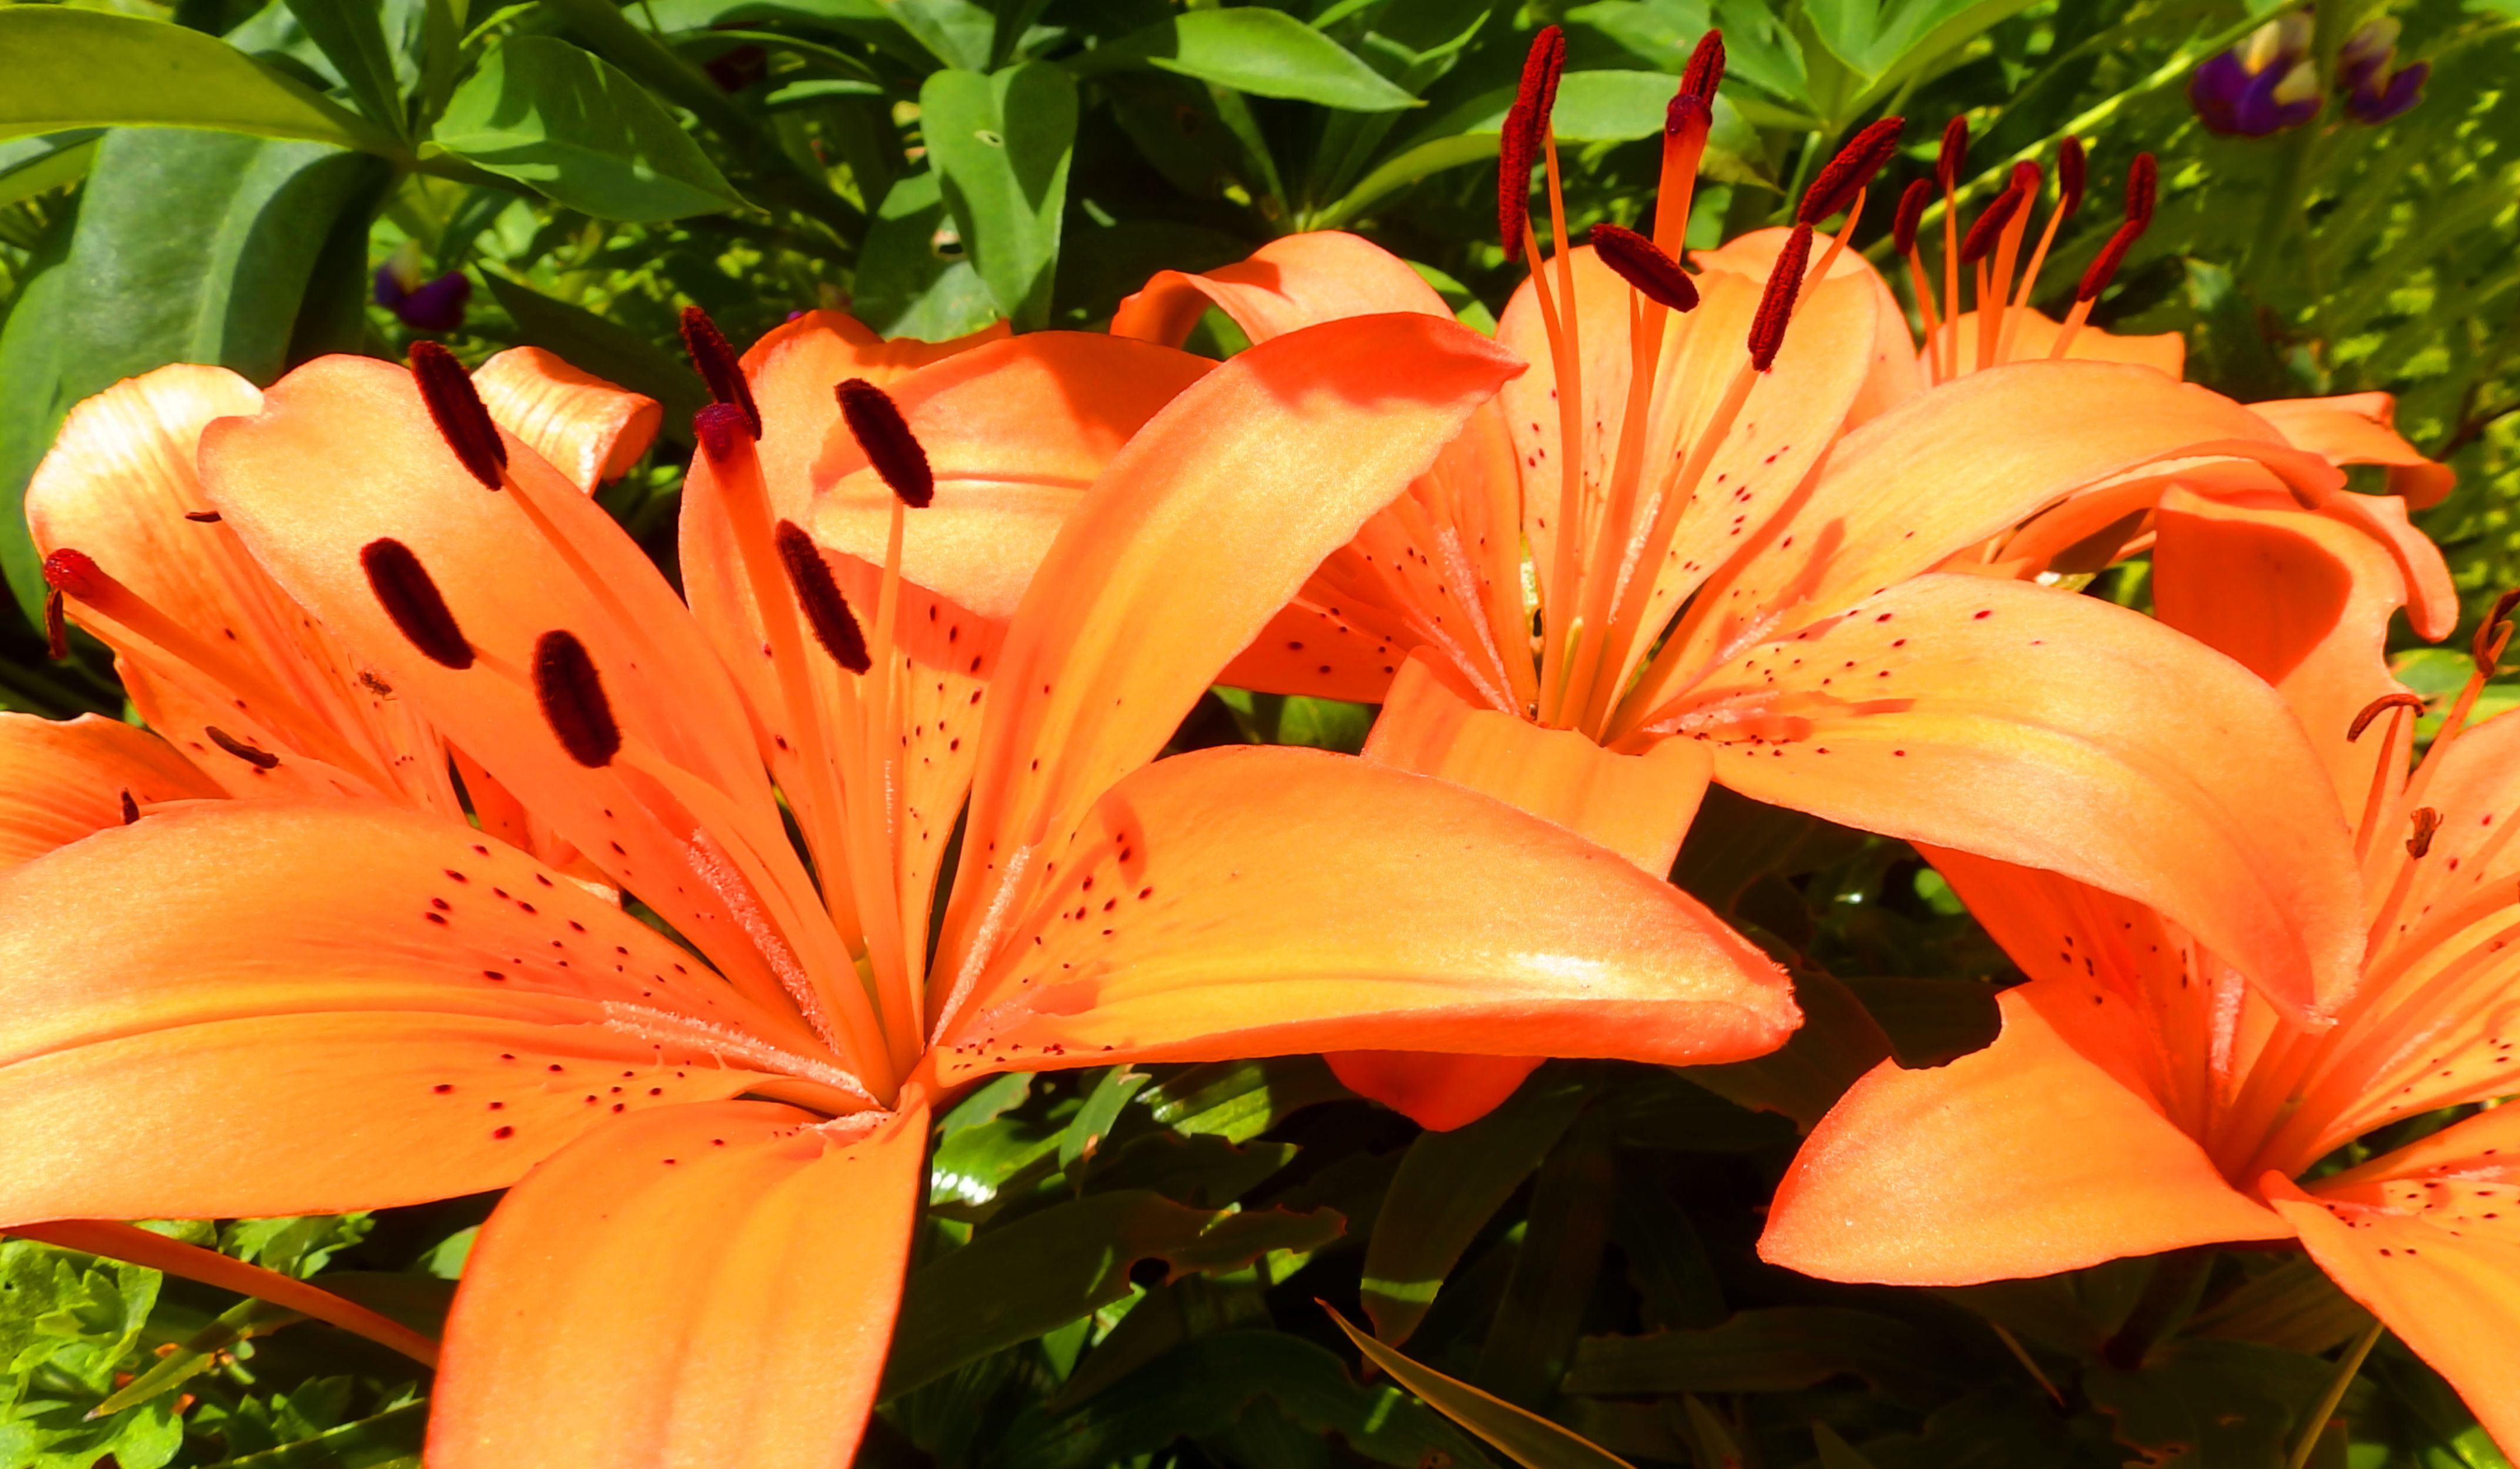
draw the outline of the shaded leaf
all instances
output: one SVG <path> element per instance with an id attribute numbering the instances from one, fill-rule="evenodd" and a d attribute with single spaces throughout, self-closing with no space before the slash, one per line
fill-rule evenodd
<path id="1" fill-rule="evenodd" d="M 883 335 L 941 341 L 968 334 L 996 320 L 996 299 L 969 259 L 944 200 L 937 174 L 923 170 L 898 178 L 884 196 L 866 236 L 855 285 L 854 314 Z"/>
<path id="2" fill-rule="evenodd" d="M 1332 1311 L 1333 1319 L 1367 1358 L 1440 1411 L 1529 1469 L 1633 1469 L 1626 1462 L 1565 1429 L 1416 1361 L 1354 1327 Z"/>
<path id="3" fill-rule="evenodd" d="M 1782 1307 L 1740 1312 L 1721 1325 L 1699 1330 L 1676 1330 L 1636 1337 L 1606 1336 L 1584 1338 L 1562 1387 L 1567 1393 L 1607 1396 L 1648 1394 L 1785 1392 L 1806 1388 L 1842 1372 L 1860 1375 L 1898 1396 L 1934 1400 L 1948 1386 L 1942 1372 L 1953 1365 L 1949 1349 L 1903 1320 L 1869 1312 L 1838 1307 Z"/>
<path id="4" fill-rule="evenodd" d="M 664 108 L 628 76 L 585 51 L 552 37 L 518 35 L 488 55 L 474 73 L 457 88 L 431 136 L 433 145 L 490 172 L 526 184 L 556 200 L 601 218 L 651 222 L 741 206 L 741 198 Z"/>

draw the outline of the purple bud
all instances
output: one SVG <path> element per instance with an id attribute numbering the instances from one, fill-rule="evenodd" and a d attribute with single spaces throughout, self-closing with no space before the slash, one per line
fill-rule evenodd
<path id="1" fill-rule="evenodd" d="M 2399 70 L 2382 85 L 2376 71 L 2346 97 L 2346 111 L 2357 120 L 2373 125 L 2384 123 L 2409 111 L 2420 99 L 2421 90 L 2429 74 L 2429 63 L 2419 62 Z"/>

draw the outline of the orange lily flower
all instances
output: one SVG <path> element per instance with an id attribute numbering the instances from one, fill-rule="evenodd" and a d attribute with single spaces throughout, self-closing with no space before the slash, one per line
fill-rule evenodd
<path id="1" fill-rule="evenodd" d="M 2320 1163 L 2378 1128 L 2433 1109 L 2489 1101 L 2520 1088 L 2514 1037 L 2520 862 L 2508 839 L 2520 820 L 2520 718 L 2463 724 L 2511 631 L 2500 607 L 2478 636 L 2477 672 L 2423 760 L 2408 773 L 2415 696 L 2393 684 L 2381 656 L 2388 619 L 2405 601 L 2404 580 L 2386 552 L 2349 527 L 2303 511 L 2243 508 L 2180 491 L 2164 497 L 2154 577 L 2160 614 L 2276 682 L 2360 811 L 2352 845 L 2370 948 L 2358 986 L 2323 1029 L 2291 1026 L 2232 975 L 2213 944 L 2162 912 L 2060 877 L 1947 851 L 1929 855 L 2031 981 L 2000 996 L 2003 1029 L 1992 1046 L 1933 1071 L 1881 1066 L 1860 1081 L 1814 1131 L 1776 1196 L 1759 1251 L 1769 1261 L 1830 1279 L 1947 1285 L 2042 1274 L 2186 1246 L 2294 1238 L 2330 1276 L 2447 1376 L 2502 1445 L 2520 1445 L 2520 1359 L 2508 1346 L 2520 1318 L 2520 1119 L 2499 1107 L 2334 1173 Z"/>
<path id="2" fill-rule="evenodd" d="M 2083 361 L 2015 363 L 1928 389 L 1918 383 L 1896 301 L 1813 223 L 1861 206 L 1863 177 L 1886 156 L 1896 126 L 1871 129 L 1814 187 L 1783 282 L 1722 258 L 1692 279 L 1676 266 L 1722 46 L 1711 33 L 1680 85 L 1651 238 L 1615 235 L 1613 250 L 1568 246 L 1543 105 L 1506 157 L 1504 233 L 1539 262 L 1501 319 L 1499 340 L 1533 364 L 1418 483 L 1334 557 L 1223 678 L 1255 689 L 1383 702 L 1368 757 L 1463 781 L 1568 824 L 1664 873 L 1708 780 L 1844 824 L 2061 871 L 2201 924 L 2291 1015 L 2317 1015 L 2349 981 L 2361 941 L 2346 913 L 2350 863 L 2315 867 L 2298 855 L 2334 850 L 2340 812 L 2297 797 L 2318 767 L 2276 698 L 2232 663 L 2152 621 L 2086 598 L 1939 571 L 1955 555 L 2089 488 L 2201 461 L 2229 462 L 2324 495 L 2342 476 L 2235 402 L 2140 368 Z M 1174 341 L 1212 304 L 1260 343 L 1310 322 L 1375 310 L 1446 311 L 1409 266 L 1353 236 L 1289 237 L 1204 277 L 1166 272 L 1121 307 L 1113 332 Z M 1341 1079 L 1435 1127 L 1479 1116 L 1520 1078 L 1501 1063 L 1338 1056 Z M 1552 259 L 1523 216 L 1523 179 L 1534 155 L 1550 168 Z M 1551 33 L 1544 32 L 1523 95 L 1546 100 Z"/>
<path id="3" fill-rule="evenodd" d="M 277 585 L 690 948 L 463 824 L 379 800 L 176 803 L 0 874 L 0 952 L 19 975 L 0 1061 L 0 1221 L 330 1212 L 508 1187 L 470 1260 L 449 1324 L 428 1448 L 432 1466 L 846 1463 L 877 1389 L 920 1191 L 930 1105 L 991 1071 L 1309 1052 L 1339 1040 L 1474 1052 L 1508 1045 L 1680 1063 L 1761 1054 L 1798 1023 L 1782 974 L 1688 898 L 1579 837 L 1461 786 L 1317 751 L 1239 748 L 1150 761 L 1220 667 L 1333 550 L 1426 466 L 1518 365 L 1454 324 L 1387 316 L 1323 325 L 1206 372 L 1131 437 L 1059 528 L 1001 636 L 901 575 L 912 509 L 897 508 L 871 597 L 773 506 L 773 414 L 724 356 L 700 354 L 722 398 L 703 418 L 688 609 L 623 533 L 525 441 L 498 430 L 452 378 L 343 357 L 311 363 L 202 436 L 203 491 Z M 947 456 L 922 449 L 879 388 L 848 381 L 839 417 L 901 506 L 929 499 Z M 968 783 L 961 865 L 930 949 L 930 881 Z M 778 794 L 798 814 L 813 868 L 787 838 Z"/>

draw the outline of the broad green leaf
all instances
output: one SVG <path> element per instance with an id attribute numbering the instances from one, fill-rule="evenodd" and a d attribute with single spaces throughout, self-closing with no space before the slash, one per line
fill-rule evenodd
<path id="1" fill-rule="evenodd" d="M 1646 1154 L 1631 1154 L 1621 1159 L 1620 1180 L 1610 1223 L 1610 1240 L 1620 1248 L 1630 1281 L 1641 1299 L 1641 1316 L 1646 1325 L 1661 1328 L 1704 1327 L 1722 1320 L 1727 1313 L 1722 1286 L 1696 1226 L 1670 1195 L 1670 1171 L 1665 1163 Z"/>
<path id="2" fill-rule="evenodd" d="M 392 51 L 388 44 L 378 0 L 285 0 L 308 35 L 340 75 L 363 115 L 399 137 L 407 137 L 407 124 Z"/>
<path id="3" fill-rule="evenodd" d="M 10 79 L 0 90 L 0 139 L 98 126 L 195 128 L 318 142 L 398 157 L 405 152 L 392 134 L 315 94 L 214 37 L 178 25 L 50 4 L 0 5 L 0 75 Z"/>
<path id="4" fill-rule="evenodd" d="M 1720 1325 L 1700 1330 L 1676 1330 L 1636 1337 L 1585 1337 L 1564 1379 L 1564 1392 L 1592 1396 L 1794 1392 L 1844 1372 L 1861 1375 L 1899 1396 L 1930 1397 L 1951 1387 L 1944 1374 L 1963 1367 L 1915 1327 L 1890 1316 L 1843 1307 L 1782 1307 L 1741 1312 Z"/>
<path id="5" fill-rule="evenodd" d="M 717 169 L 659 103 L 612 66 L 565 42 L 543 36 L 516 36 L 493 52 L 455 92 L 431 136 L 435 146 L 488 171 L 527 184 L 563 204 L 607 220 L 653 221 L 720 211 L 743 203 Z"/>
<path id="6" fill-rule="evenodd" d="M 898 179 L 882 199 L 862 247 L 852 312 L 880 334 L 938 342 L 968 334 L 997 320 L 997 301 L 968 257 L 966 245 L 953 225 L 935 172 L 922 170 Z"/>
<path id="7" fill-rule="evenodd" d="M 1190 11 L 1072 59 L 1068 64 L 1079 71 L 1101 71 L 1128 66 L 1147 66 L 1183 74 L 1252 95 L 1315 103 L 1328 108 L 1359 111 L 1398 111 L 1418 106 L 1416 99 L 1326 35 L 1281 11 L 1252 6 Z"/>
<path id="8" fill-rule="evenodd" d="M 1407 1340 L 1433 1302 L 1443 1282 L 1487 1221 L 1542 1160 L 1586 1102 L 1590 1087 L 1583 1081 L 1546 1067 L 1495 1112 L 1455 1132 L 1422 1134 L 1412 1143 L 1376 1218 L 1364 1266 L 1361 1297 L 1380 1338 L 1396 1345 Z"/>
<path id="9" fill-rule="evenodd" d="M 1302 1108 L 1351 1096 L 1318 1056 L 1293 1056 L 1207 1064 L 1176 1072 L 1140 1095 L 1156 1123 L 1183 1134 L 1219 1135 L 1236 1142 L 1249 1141 Z"/>
<path id="10" fill-rule="evenodd" d="M 990 7 L 968 0 L 890 0 L 887 6 L 899 23 L 947 67 L 980 69 L 989 67 L 997 22 Z"/>
<path id="11" fill-rule="evenodd" d="M 1098 1190 L 1148 1188 L 1193 1207 L 1220 1208 L 1232 1203 L 1290 1162 L 1299 1151 L 1293 1144 L 1261 1142 L 1238 1145 L 1213 1135 L 1185 1136 L 1160 1130 L 1135 1136 L 1092 1171 L 1091 1186 Z"/>
<path id="12" fill-rule="evenodd" d="M 1598 1275 L 1617 1188 L 1609 1120 L 1595 1114 L 1579 1120 L 1559 1140 L 1539 1171 L 1528 1212 L 1526 1229 L 1472 1375 L 1480 1386 L 1500 1399 L 1536 1408 L 1553 1397 L 1572 1354 Z"/>
<path id="13" fill-rule="evenodd" d="M 1373 706 L 1311 696 L 1275 694 L 1219 687 L 1213 692 L 1228 707 L 1243 736 L 1252 742 L 1330 749 L 1352 754 L 1361 750 L 1374 719 Z"/>
<path id="14" fill-rule="evenodd" d="M 1274 1250 L 1312 1250 L 1340 1235 L 1344 1223 L 1336 1213 L 1217 1212 L 1189 1208 L 1148 1190 L 1101 1192 L 1047 1208 L 976 1233 L 970 1243 L 913 1271 L 908 1281 L 880 1397 L 890 1399 L 988 1354 L 1035 1338 L 1131 1293 L 1130 1268 L 1141 1260 L 1162 1260 L 1173 1273 L 1237 1270 Z"/>
<path id="15" fill-rule="evenodd" d="M 1559 1426 L 1414 1360 L 1354 1327 L 1333 1310 L 1329 1313 L 1366 1358 L 1431 1405 L 1528 1469 L 1633 1469 L 1626 1461 Z"/>
<path id="16" fill-rule="evenodd" d="M 0 208 L 82 179 L 92 163 L 97 140 L 102 136 L 104 129 L 75 129 L 70 131 L 0 141 Z"/>
<path id="17" fill-rule="evenodd" d="M 1030 63 L 987 75 L 956 68 L 930 73 L 921 90 L 922 128 L 928 154 L 974 267 L 1016 331 L 1036 330 L 1048 324 L 1077 117 L 1076 86 L 1067 72 L 1047 64 Z"/>
<path id="18" fill-rule="evenodd" d="M 224 365 L 265 384 L 282 373 L 314 267 L 336 221 L 358 200 L 372 197 L 384 165 L 367 157 L 313 144 L 277 142 L 237 134 L 150 128 L 113 131 L 101 140 L 77 211 L 37 255 L 32 274 L 0 333 L 0 554 L 22 607 L 39 609 L 41 585 L 18 506 L 26 481 L 70 406 L 118 380 L 176 361 Z"/>
<path id="19" fill-rule="evenodd" d="M 1626 142 L 1661 135 L 1678 78 L 1662 72 L 1598 69 L 1565 73 L 1551 117 L 1552 130 L 1560 143 Z M 1760 155 L 1756 132 L 1731 99 L 1719 94 L 1701 174 L 1727 182 L 1761 182 L 1765 178 L 1749 160 Z M 1452 134 L 1497 134 L 1514 96 L 1514 87 L 1488 91 L 1459 105 L 1413 136 L 1428 138 Z"/>
<path id="20" fill-rule="evenodd" d="M 495 301 L 514 320 L 518 343 L 540 346 L 609 381 L 658 400 L 663 410 L 662 433 L 688 443 L 692 419 L 707 401 L 705 389 L 684 360 L 663 350 L 644 336 L 606 318 L 553 298 L 486 269 L 480 275 Z"/>

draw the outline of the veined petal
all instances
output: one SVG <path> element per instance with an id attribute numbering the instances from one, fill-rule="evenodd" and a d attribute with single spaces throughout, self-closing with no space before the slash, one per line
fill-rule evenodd
<path id="1" fill-rule="evenodd" d="M 2087 325 L 2078 330 L 2064 360 L 2125 363 L 2147 367 L 2176 379 L 2183 377 L 2185 341 L 2178 332 L 2143 334 L 2115 334 Z M 2016 308 L 2020 319 L 2009 327 L 2012 337 L 2007 363 L 2048 360 L 2062 324 L 2033 307 Z M 1957 324 L 1959 334 L 1958 372 L 1964 375 L 1976 372 L 1979 332 L 1976 311 L 1962 311 Z M 1939 344 L 1952 327 L 1947 325 L 1939 330 L 1934 339 Z M 1920 363 L 1930 361 L 1929 356 L 1920 352 Z"/>
<path id="2" fill-rule="evenodd" d="M 1110 788 L 1070 839 L 1044 850 L 1031 902 L 1008 917 L 990 962 L 944 1026 L 931 1061 L 948 1083 L 994 1070 L 1299 1053 L 1344 1046 L 1479 1054 L 1613 1056 L 1680 1064 L 1755 1056 L 1779 1046 L 1799 1020 L 1780 970 L 1676 888 L 1566 829 L 1453 783 L 1321 752 L 1282 747 L 1233 747 L 1187 754 L 1142 769 Z"/>
<path id="3" fill-rule="evenodd" d="M 1744 530 L 1734 559 L 1708 582 L 1645 679 L 1624 706 L 1627 721 L 1665 702 L 1703 670 L 1732 658 L 1750 644 L 1793 632 L 1933 566 L 2082 488 L 2166 459 L 2218 455 L 2252 460 L 2324 490 L 2342 477 L 2332 467 L 2283 443 L 2271 426 L 2228 399 L 2134 366 L 2070 361 L 2006 365 L 1937 386 L 1845 436 L 1789 509 Z"/>
<path id="4" fill-rule="evenodd" d="M 472 373 L 472 380 L 494 420 L 587 493 L 627 471 L 645 453 L 661 425 L 661 408 L 653 399 L 619 387 L 540 348 L 523 345 L 495 354 Z"/>
<path id="5" fill-rule="evenodd" d="M 1838 250 L 1825 278 L 1863 277 L 1872 283 L 1877 309 L 1874 342 L 1864 385 L 1845 418 L 1848 428 L 1861 424 L 1923 390 L 1928 382 L 1916 356 L 1905 311 L 1881 275 L 1859 250 Z M 1782 226 L 1752 231 L 1710 250 L 1690 251 L 1692 261 L 1705 271 L 1736 273 L 1764 286 L 1778 253 L 1793 231 Z"/>
<path id="6" fill-rule="evenodd" d="M 2346 732 L 2358 714 L 2378 696 L 2405 690 L 2387 670 L 2386 644 L 2391 617 L 2406 601 L 2405 580 L 2387 552 L 2369 538 L 2323 515 L 2295 508 L 2252 510 L 2175 490 L 2161 500 L 2153 566 L 2156 614 L 2162 622 L 2237 660 L 2282 693 L 2328 769 L 2341 807 L 2359 815 L 2373 779 L 2375 760 L 2404 758 L 2386 739 L 2348 743 Z"/>
<path id="7" fill-rule="evenodd" d="M 2353 527 L 2389 551 L 2404 580 L 2409 623 L 2419 636 L 2433 642 L 2448 638 L 2459 621 L 2459 599 L 2440 546 L 2409 522 L 2408 502 L 2395 497 L 2339 492 L 2320 504 L 2319 514 Z"/>
<path id="8" fill-rule="evenodd" d="M 123 796 L 143 808 L 158 802 L 220 797 L 221 789 L 156 734 L 92 714 L 57 723 L 28 714 L 0 712 L 0 873 L 93 832 L 124 824 Z"/>
<path id="9" fill-rule="evenodd" d="M 1437 292 L 1404 261 L 1357 236 L 1341 232 L 1317 232 L 1282 237 L 1263 245 L 1244 260 L 1201 275 L 1163 270 L 1120 304 L 1109 329 L 1112 334 L 1178 347 L 1211 305 L 1224 311 L 1254 344 L 1310 326 L 1350 317 L 1408 311 L 1449 319 L 1453 316 Z"/>
<path id="10" fill-rule="evenodd" d="M 2142 616 L 2089 598 L 2004 581 L 1934 573 L 1898 584 L 1804 635 L 1755 645 L 1648 721 L 1647 730 L 1709 740 L 1719 780 L 1746 795 L 1872 831 L 2056 871 L 2156 908 L 2248 975 L 2278 1007 L 2297 1017 L 2319 1016 L 2353 988 L 2362 955 L 2361 897 L 2345 820 L 2323 770 L 2279 696 L 2232 661 Z"/>
<path id="11" fill-rule="evenodd" d="M 882 1371 L 922 1183 L 927 1111 L 919 1105 L 847 1135 L 824 1131 L 814 1113 L 770 1103 L 730 1101 L 654 1109 L 597 1131 L 544 1162 L 507 1195 L 482 1230 L 459 1288 L 432 1410 L 427 1457 L 438 1469 L 823 1469 L 850 1462 Z"/>
<path id="12" fill-rule="evenodd" d="M 274 800 L 185 804 L 54 852 L 0 876 L 0 971 L 13 975 L 0 1047 L 0 1224 L 51 1219 L 264 1216 L 384 1207 L 501 1187 L 600 1119 L 637 1108 L 785 1085 L 764 1059 L 813 1045 L 794 1022 L 759 1012 L 656 932 L 519 853 L 456 823 L 370 801 L 311 805 Z"/>
<path id="13" fill-rule="evenodd" d="M 947 973 L 959 969 L 978 913 L 1003 900 L 995 873 L 1023 851 L 1065 835 L 1117 778 L 1153 757 L 1221 667 L 1252 641 L 1325 557 L 1424 470 L 1471 413 L 1518 369 L 1507 353 L 1456 323 L 1394 313 L 1312 327 L 1243 352 L 1174 399 L 1124 448 L 1062 527 L 1011 627 L 996 685 L 1018 695 L 990 699 L 958 886 L 943 948 Z"/>
<path id="14" fill-rule="evenodd" d="M 2520 1151 L 2520 1134 L 2498 1109 L 2467 1120 L 2412 1146 L 2302 1189 L 2272 1173 L 2261 1184 L 2272 1206 L 2292 1224 L 2315 1261 L 2343 1290 L 2373 1313 L 2455 1388 L 2499 1445 L 2520 1445 L 2520 1361 L 2507 1347 L 2520 1322 L 2520 1173 L 2503 1160 Z"/>
<path id="15" fill-rule="evenodd" d="M 2046 1274 L 2192 1245 L 2285 1237 L 2290 1226 L 2224 1180 L 2197 1143 L 2078 1051 L 2025 994 L 2034 984 L 2000 996 L 2003 1029 L 1994 1045 L 1938 1068 L 1910 1071 L 1886 1061 L 1857 1083 L 1815 1129 L 1778 1189 L 1758 1249 L 1763 1260 L 1825 1279 L 1942 1287 Z"/>
<path id="16" fill-rule="evenodd" d="M 1125 443 L 1162 407 L 1214 366 L 1213 362 L 1160 346 L 1097 334 L 1040 333 L 975 348 L 904 377 L 888 389 L 936 472 L 936 498 L 905 521 L 903 576 L 993 621 L 1010 618 L 1065 514 Z M 827 390 L 825 437 L 811 469 L 810 526 L 826 548 L 878 566 L 884 562 L 893 499 L 838 418 Z M 783 514 L 803 517 L 785 504 L 790 487 L 773 485 Z"/>
<path id="17" fill-rule="evenodd" d="M 2369 464 L 2387 467 L 2388 493 L 2404 498 L 2408 510 L 2427 509 L 2444 499 L 2455 483 L 2455 471 L 2427 458 L 2394 429 L 2395 398 L 2380 391 L 2311 399 L 2269 400 L 2250 407 L 2281 431 L 2292 444 L 2319 455 L 2335 465 Z"/>
<path id="18" fill-rule="evenodd" d="M 68 613 L 115 648 L 142 715 L 233 794 L 243 796 L 381 793 L 452 816 L 459 812 L 440 738 L 417 713 L 361 681 L 368 667 L 279 588 L 215 513 L 196 469 L 196 452 L 206 425 L 223 417 L 256 413 L 263 395 L 223 368 L 175 365 L 119 383 L 75 407 L 26 489 L 25 508 L 35 544 L 42 555 L 67 548 L 84 553 L 181 634 L 195 637 L 216 667 L 199 667 L 150 636 L 70 601 Z M 250 765 L 221 751 L 203 730 L 208 727 L 284 758 L 277 766 Z"/>

